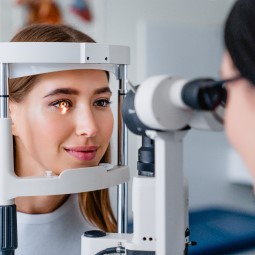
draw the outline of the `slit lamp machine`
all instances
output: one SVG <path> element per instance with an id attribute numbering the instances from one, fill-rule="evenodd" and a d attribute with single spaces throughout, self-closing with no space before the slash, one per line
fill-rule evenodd
<path id="1" fill-rule="evenodd" d="M 14 255 L 18 245 L 16 213 L 15 198 L 21 196 L 38 196 L 76 193 L 90 191 L 117 186 L 117 211 L 118 233 L 107 233 L 98 230 L 81 233 L 81 255 L 123 254 L 132 255 L 188 255 L 188 246 L 195 244 L 189 241 L 188 212 L 188 187 L 183 175 L 183 138 L 190 128 L 218 131 L 223 129 L 221 118 L 222 113 L 220 105 L 226 96 L 222 80 L 218 82 L 211 79 L 199 79 L 191 81 L 166 75 L 152 77 L 135 87 L 127 80 L 127 65 L 129 65 L 129 48 L 125 46 L 110 45 L 94 43 L 10 42 L 12 43 L 0 43 L 0 185 L 0 255 Z M 118 166 L 102 165 L 86 168 L 65 170 L 58 176 L 51 176 L 49 171 L 43 176 L 21 177 L 16 176 L 14 171 L 11 121 L 8 115 L 8 79 L 43 73 L 76 69 L 96 69 L 105 70 L 113 73 L 119 82 L 118 95 Z M 133 219 L 133 233 L 127 233 L 127 199 L 129 175 L 129 169 L 127 165 L 127 138 L 128 128 L 134 133 L 142 136 L 142 145 L 138 152 L 137 174 L 133 179 L 132 201 Z"/>

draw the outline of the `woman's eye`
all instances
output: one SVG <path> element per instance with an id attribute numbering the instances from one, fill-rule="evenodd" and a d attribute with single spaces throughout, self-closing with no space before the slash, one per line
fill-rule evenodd
<path id="1" fill-rule="evenodd" d="M 57 108 L 61 114 L 64 114 L 71 108 L 72 104 L 69 100 L 58 100 L 54 102 L 51 105 Z"/>
<path id="2" fill-rule="evenodd" d="M 102 107 L 107 107 L 111 102 L 107 99 L 98 99 L 100 100 L 96 100 L 94 104 L 97 106 Z"/>

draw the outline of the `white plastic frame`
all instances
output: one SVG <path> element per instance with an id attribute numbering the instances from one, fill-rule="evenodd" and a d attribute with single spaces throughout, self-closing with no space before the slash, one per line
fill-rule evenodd
<path id="1" fill-rule="evenodd" d="M 127 90 L 126 86 L 127 80 L 127 66 L 130 62 L 129 56 L 130 54 L 129 47 L 123 46 L 94 43 L 25 42 L 11 42 L 9 43 L 0 43 L 0 71 L 1 75 L 0 84 L 0 185 L 0 205 L 9 205 L 14 203 L 14 198 L 18 196 L 24 196 L 47 195 L 83 192 L 105 188 L 119 184 L 118 189 L 118 228 L 119 232 L 124 232 L 126 227 L 127 215 L 124 214 L 127 210 L 127 185 L 126 183 L 129 179 L 129 170 L 127 166 L 127 130 L 123 122 L 119 111 L 118 121 L 120 128 L 118 139 L 118 164 L 120 165 L 107 170 L 102 166 L 84 169 L 66 170 L 59 176 L 52 176 L 48 175 L 36 177 L 17 177 L 14 172 L 13 161 L 13 150 L 11 126 L 11 122 L 8 116 L 8 79 L 43 73 L 79 69 L 95 69 L 106 70 L 113 73 L 119 81 L 119 109 Z"/>

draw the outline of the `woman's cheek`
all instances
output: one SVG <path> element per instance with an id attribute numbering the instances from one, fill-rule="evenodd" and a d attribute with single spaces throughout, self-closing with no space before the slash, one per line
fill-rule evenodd
<path id="1" fill-rule="evenodd" d="M 107 139 L 107 137 L 111 138 L 113 130 L 114 120 L 112 111 L 110 109 L 106 112 L 108 113 L 101 114 L 103 115 L 98 116 L 97 121 L 99 128 L 100 126 L 101 131 L 104 135 Z"/>
<path id="2" fill-rule="evenodd" d="M 39 131 L 41 131 L 41 139 L 45 139 L 47 140 L 43 142 L 50 143 L 54 143 L 54 141 L 59 140 L 57 139 L 63 135 L 63 134 L 68 132 L 68 122 L 63 120 L 63 118 L 52 118 L 51 116 L 47 115 L 42 115 L 41 120 L 38 120 L 36 129 Z"/>

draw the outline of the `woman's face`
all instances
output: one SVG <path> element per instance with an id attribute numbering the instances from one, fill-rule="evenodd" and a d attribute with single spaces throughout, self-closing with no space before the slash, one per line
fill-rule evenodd
<path id="1" fill-rule="evenodd" d="M 10 114 L 13 124 L 13 135 L 15 136 L 16 150 L 16 173 L 20 176 L 40 175 L 44 174 L 45 170 L 52 170 L 54 174 L 59 174 L 65 169 L 95 166 L 99 163 L 106 151 L 112 134 L 113 124 L 113 118 L 109 103 L 110 103 L 111 94 L 106 73 L 100 70 L 73 70 L 42 74 L 31 91 L 25 97 L 23 102 L 19 103 L 10 102 Z"/>
<path id="2" fill-rule="evenodd" d="M 239 153 L 249 169 L 250 169 L 255 181 L 255 162 L 254 158 L 255 140 L 255 87 L 249 83 L 249 81 L 243 78 L 233 82 L 231 82 L 226 86 L 227 90 L 227 102 L 225 112 L 225 130 L 230 142 L 233 146 Z M 236 69 L 228 52 L 226 52 L 223 57 L 221 69 L 221 72 L 223 79 L 233 78 L 239 75 L 238 69 Z"/>

